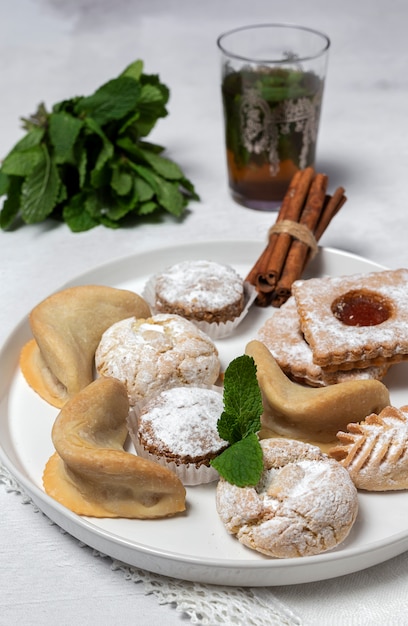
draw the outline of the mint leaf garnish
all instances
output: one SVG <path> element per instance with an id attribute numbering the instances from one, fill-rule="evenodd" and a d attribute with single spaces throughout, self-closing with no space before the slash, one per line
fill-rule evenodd
<path id="1" fill-rule="evenodd" d="M 139 82 L 130 77 L 120 77 L 110 81 L 101 87 L 91 96 L 82 98 L 77 102 L 74 111 L 80 118 L 85 117 L 90 117 L 102 126 L 108 123 L 124 118 L 126 115 L 135 111 L 141 90 Z"/>
<path id="2" fill-rule="evenodd" d="M 251 434 L 239 441 L 238 441 L 224 450 L 221 454 L 211 461 L 211 465 L 229 482 L 239 487 L 252 486 L 256 485 L 259 481 L 263 468 L 263 453 L 256 434 Z"/>
<path id="3" fill-rule="evenodd" d="M 256 366 L 254 360 L 246 354 L 233 360 L 226 369 L 224 377 L 224 411 L 219 421 L 218 430 L 223 432 L 221 436 L 232 444 L 252 433 L 258 432 L 261 426 L 260 417 L 263 411 L 262 397 L 256 375 Z"/>
<path id="4" fill-rule="evenodd" d="M 8 229 L 20 217 L 23 223 L 34 223 L 50 218 L 65 221 L 73 232 L 85 231 L 98 225 L 114 228 L 129 224 L 152 213 L 167 212 L 179 218 L 190 200 L 199 198 L 191 181 L 187 179 L 179 166 L 162 155 L 163 147 L 145 140 L 159 119 L 168 116 L 167 106 L 170 92 L 157 75 L 148 75 L 143 72 L 143 61 L 137 60 L 131 64 L 117 77 L 104 84 L 89 96 L 78 96 L 56 103 L 49 112 L 42 102 L 34 114 L 27 118 L 21 118 L 26 134 L 3 159 L 0 169 L 0 196 L 6 196 L 0 214 L 0 228 Z"/>
<path id="5" fill-rule="evenodd" d="M 224 377 L 224 410 L 217 423 L 218 432 L 221 438 L 231 443 L 222 453 L 212 460 L 211 464 L 218 472 L 227 481 L 240 487 L 256 485 L 259 481 L 263 470 L 263 455 L 257 434 L 261 427 L 260 418 L 263 412 L 262 397 L 256 375 L 256 366 L 253 358 L 247 355 L 243 355 L 233 360 L 227 368 Z"/>

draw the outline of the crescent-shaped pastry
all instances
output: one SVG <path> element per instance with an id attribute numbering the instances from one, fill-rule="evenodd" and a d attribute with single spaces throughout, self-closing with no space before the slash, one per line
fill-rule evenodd
<path id="1" fill-rule="evenodd" d="M 389 404 L 389 393 L 384 384 L 376 380 L 356 380 L 338 383 L 329 387 L 315 388 L 300 385 L 291 381 L 283 372 L 267 347 L 261 341 L 253 340 L 246 345 L 246 354 L 253 357 L 257 367 L 257 376 L 264 400 L 264 413 L 262 417 L 262 425 L 281 436 L 313 442 L 318 445 L 335 441 L 337 432 L 345 428 L 350 421 L 359 421 L 372 412 L 378 412 Z"/>
<path id="2" fill-rule="evenodd" d="M 36 306 L 29 315 L 29 322 L 34 338 L 23 347 L 20 357 L 20 367 L 27 382 L 41 397 L 54 406 L 60 408 L 71 398 L 93 380 L 94 357 L 97 346 L 104 331 L 117 321 L 133 316 L 145 317 L 150 315 L 149 305 L 139 295 L 130 291 L 99 285 L 88 285 L 68 288 L 52 295 Z"/>
<path id="3" fill-rule="evenodd" d="M 408 489 L 408 406 L 403 406 L 399 409 L 392 406 L 387 406 L 378 415 L 374 413 L 369 415 L 360 423 L 352 423 L 347 426 L 347 432 L 340 432 L 336 435 L 340 443 L 329 450 L 329 454 L 348 470 L 351 477 L 357 488 L 372 491 L 386 491 Z"/>
<path id="4" fill-rule="evenodd" d="M 169 469 L 125 451 L 123 447 L 127 434 L 126 419 L 129 408 L 127 393 L 124 385 L 114 378 L 102 378 L 94 381 L 65 405 L 54 422 L 52 438 L 56 450 L 46 465 L 43 476 L 43 483 L 46 493 L 77 514 L 96 517 L 119 517 L 147 519 L 170 516 L 185 510 L 185 489 L 177 476 Z"/>

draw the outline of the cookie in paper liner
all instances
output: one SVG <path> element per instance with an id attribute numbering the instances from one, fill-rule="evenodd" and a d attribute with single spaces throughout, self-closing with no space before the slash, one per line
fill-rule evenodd
<path id="1" fill-rule="evenodd" d="M 138 456 L 151 460 L 173 471 L 185 485 L 195 485 L 211 482 L 218 479 L 218 472 L 210 465 L 210 461 L 227 447 L 228 443 L 220 438 L 217 429 L 217 422 L 223 410 L 223 399 L 222 388 L 213 386 L 176 386 L 161 391 L 134 406 L 127 419 L 128 430 Z"/>
<path id="2" fill-rule="evenodd" d="M 154 313 L 171 313 L 179 315 L 189 320 L 213 339 L 220 339 L 230 335 L 246 316 L 256 297 L 255 288 L 249 283 L 241 278 L 234 268 L 228 265 L 206 260 L 192 260 L 177 263 L 151 277 L 144 287 L 143 296 L 149 304 Z"/>

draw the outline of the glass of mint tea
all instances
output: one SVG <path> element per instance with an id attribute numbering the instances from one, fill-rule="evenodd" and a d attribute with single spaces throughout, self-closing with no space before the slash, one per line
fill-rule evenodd
<path id="1" fill-rule="evenodd" d="M 295 172 L 299 169 L 314 165 L 317 138 L 330 41 L 327 36 L 309 28 L 282 24 L 262 24 L 234 29 L 221 35 L 216 42 L 221 52 L 222 70 L 222 92 L 228 177 L 230 190 L 234 200 L 247 207 L 262 210 L 277 210 Z"/>

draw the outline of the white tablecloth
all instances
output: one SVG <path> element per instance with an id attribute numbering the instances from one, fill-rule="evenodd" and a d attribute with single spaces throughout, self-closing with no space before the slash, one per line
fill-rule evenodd
<path id="1" fill-rule="evenodd" d="M 253 211 L 237 206 L 229 197 L 226 180 L 219 81 L 219 61 L 215 41 L 219 33 L 234 26 L 264 22 L 295 22 L 325 31 L 332 39 L 316 168 L 329 174 L 331 189 L 343 184 L 349 199 L 322 239 L 320 244 L 350 251 L 392 268 L 408 266 L 406 232 L 408 151 L 406 141 L 408 43 L 406 37 L 408 7 L 403 0 L 352 1 L 290 0 L 277 4 L 269 1 L 165 0 L 21 0 L 2 5 L 0 24 L 0 155 L 5 155 L 22 134 L 18 117 L 32 114 L 41 100 L 50 105 L 69 96 L 88 94 L 138 57 L 144 60 L 146 73 L 158 73 L 171 90 L 168 117 L 160 121 L 151 138 L 167 148 L 167 152 L 194 182 L 201 197 L 181 220 L 166 219 L 123 230 L 97 229 L 74 235 L 63 224 L 45 223 L 0 233 L 0 345 L 4 342 L 19 320 L 44 297 L 87 269 L 137 252 L 190 241 L 252 239 L 264 244 L 267 230 L 274 221 L 273 214 Z M 128 624 L 243 624 L 407 624 L 408 558 L 406 554 L 362 572 L 322 582 L 254 590 L 225 590 L 167 580 L 134 570 L 98 554 L 63 532 L 18 493 L 18 487 L 3 468 L 0 480 L 0 624 Z"/>

